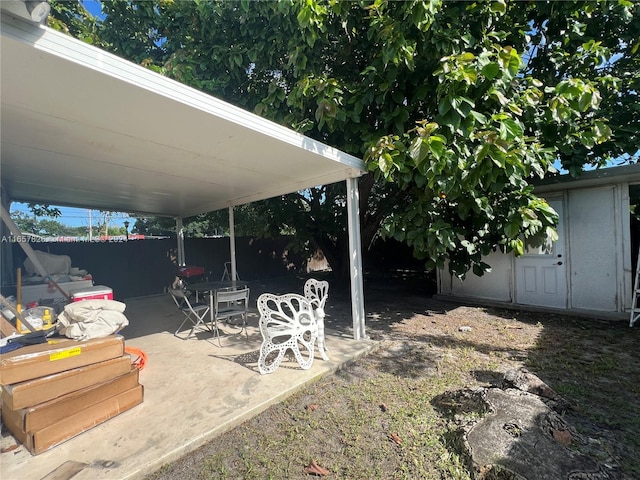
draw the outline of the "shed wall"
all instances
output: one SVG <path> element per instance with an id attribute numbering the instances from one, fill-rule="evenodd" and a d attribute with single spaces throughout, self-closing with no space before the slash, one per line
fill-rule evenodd
<path id="1" fill-rule="evenodd" d="M 580 184 L 567 182 L 554 186 L 548 185 L 540 191 L 543 196 L 563 195 L 565 199 L 566 227 L 565 233 L 568 240 L 566 248 L 568 299 L 568 310 L 589 311 L 625 316 L 631 307 L 633 281 L 632 258 L 637 252 L 631 250 L 629 184 L 635 177 L 620 175 L 614 179 L 605 177 Z M 514 256 L 510 254 L 493 253 L 484 259 L 492 268 L 492 272 L 482 277 L 469 274 L 463 282 L 450 276 L 446 267 L 438 272 L 438 290 L 440 294 L 466 298 L 515 304 L 516 281 Z"/>
<path id="2" fill-rule="evenodd" d="M 492 266 L 492 270 L 481 277 L 479 277 L 470 272 L 466 277 L 464 281 L 462 281 L 448 273 L 448 263 L 445 267 L 444 271 L 440 273 L 440 293 L 451 295 L 487 299 L 497 301 L 512 302 L 512 257 L 498 252 L 494 252 L 485 258 L 485 262 Z"/>

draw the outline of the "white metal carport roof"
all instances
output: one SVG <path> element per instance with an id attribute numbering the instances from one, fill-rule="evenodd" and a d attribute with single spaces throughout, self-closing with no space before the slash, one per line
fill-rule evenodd
<path id="1" fill-rule="evenodd" d="M 3 11 L 1 45 L 1 166 L 2 184 L 11 200 L 182 217 L 220 209 L 360 176 L 366 168 L 361 160 L 208 95 L 49 28 L 14 19 Z"/>
<path id="2" fill-rule="evenodd" d="M 20 2 L 0 3 L 1 22 L 0 65 L 1 135 L 0 178 L 3 191 L 9 200 L 177 217 L 184 217 L 273 197 L 310 187 L 346 180 L 354 326 L 354 338 L 364 336 L 364 314 L 358 206 L 357 178 L 365 172 L 365 164 L 359 159 L 66 35 L 16 16 L 6 5 L 22 7 Z"/>

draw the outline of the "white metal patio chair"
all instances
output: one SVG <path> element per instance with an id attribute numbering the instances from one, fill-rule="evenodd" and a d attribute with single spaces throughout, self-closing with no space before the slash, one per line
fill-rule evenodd
<path id="1" fill-rule="evenodd" d="M 257 299 L 257 304 L 260 314 L 259 327 L 263 338 L 258 363 L 258 369 L 261 374 L 271 373 L 279 367 L 287 351 L 291 349 L 301 369 L 308 369 L 313 365 L 317 328 L 311 303 L 303 296 L 296 294 L 277 295 L 264 293 Z"/>
<path id="2" fill-rule="evenodd" d="M 180 338 L 179 333 L 187 322 L 191 322 L 192 326 L 191 330 L 184 339 L 188 339 L 198 327 L 202 326 L 210 330 L 205 321 L 205 316 L 210 312 L 210 307 L 208 303 L 200 302 L 196 302 L 192 303 L 189 299 L 184 290 L 180 289 L 169 288 L 169 292 L 178 309 L 184 314 L 185 318 L 178 328 L 175 332 L 174 335 Z"/>
<path id="3" fill-rule="evenodd" d="M 324 323 L 325 312 L 324 309 L 328 296 L 329 283 L 326 281 L 322 281 L 311 278 L 305 282 L 304 289 L 304 295 L 310 302 L 313 307 L 314 314 L 317 325 L 317 341 L 319 353 L 324 360 L 329 360 L 326 354 L 327 349 L 325 344 Z"/>
<path id="4" fill-rule="evenodd" d="M 217 337 L 219 346 L 221 343 L 218 325 L 218 320 L 230 319 L 234 317 L 241 317 L 242 320 L 241 331 L 244 330 L 248 338 L 246 325 L 250 290 L 247 286 L 239 289 L 218 290 L 215 292 L 213 304 L 213 323 L 212 328 Z"/>

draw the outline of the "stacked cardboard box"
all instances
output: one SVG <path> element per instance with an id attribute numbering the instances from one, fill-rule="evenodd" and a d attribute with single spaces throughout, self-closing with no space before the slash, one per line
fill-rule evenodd
<path id="1" fill-rule="evenodd" d="M 138 369 L 132 366 L 130 356 L 124 352 L 124 338 L 118 334 L 102 338 L 83 341 L 57 339 L 45 344 L 27 346 L 2 355 L 0 359 L 0 384 L 2 388 L 2 421 L 12 434 L 33 454 L 41 453 L 143 402 L 143 387 L 139 384 Z"/>

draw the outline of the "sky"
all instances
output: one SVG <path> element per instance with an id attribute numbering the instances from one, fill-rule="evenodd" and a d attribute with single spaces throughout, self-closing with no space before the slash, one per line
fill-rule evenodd
<path id="1" fill-rule="evenodd" d="M 100 18 L 102 17 L 101 8 L 101 2 L 98 0 L 82 0 L 82 3 L 84 6 L 91 14 Z"/>

